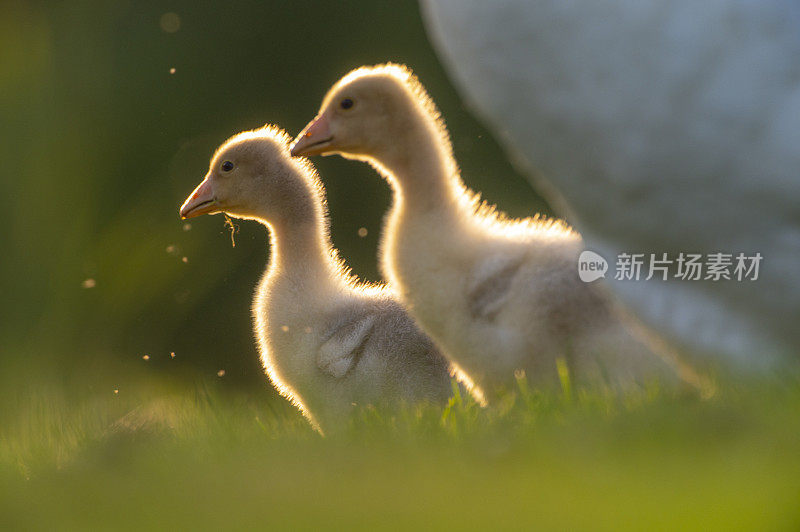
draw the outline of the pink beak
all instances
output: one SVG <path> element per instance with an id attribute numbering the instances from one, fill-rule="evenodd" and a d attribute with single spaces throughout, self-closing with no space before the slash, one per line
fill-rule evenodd
<path id="1" fill-rule="evenodd" d="M 209 178 L 207 176 L 195 189 L 180 208 L 180 215 L 182 219 L 187 219 L 219 211 Z"/>
<path id="2" fill-rule="evenodd" d="M 320 154 L 326 152 L 331 146 L 333 137 L 330 131 L 330 126 L 328 118 L 325 114 L 319 115 L 301 131 L 291 149 L 291 155 L 296 156 L 300 155 L 307 156 Z"/>

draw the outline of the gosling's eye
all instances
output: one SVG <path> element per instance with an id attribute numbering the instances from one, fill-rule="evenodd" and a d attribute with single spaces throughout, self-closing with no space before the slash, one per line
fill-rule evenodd
<path id="1" fill-rule="evenodd" d="M 234 167 L 234 164 L 230 161 L 224 161 L 221 166 L 222 171 L 227 172 L 231 171 Z"/>
<path id="2" fill-rule="evenodd" d="M 354 103 L 352 99 L 350 98 L 345 98 L 341 100 L 340 104 L 341 108 L 346 110 L 352 108 Z"/>

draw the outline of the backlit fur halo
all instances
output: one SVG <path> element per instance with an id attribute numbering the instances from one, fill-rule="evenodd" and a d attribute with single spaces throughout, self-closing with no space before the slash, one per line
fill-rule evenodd
<path id="1" fill-rule="evenodd" d="M 360 78 L 387 76 L 399 81 L 417 104 L 421 106 L 423 114 L 435 127 L 439 149 L 445 153 L 449 170 L 450 182 L 460 207 L 478 220 L 478 225 L 491 234 L 524 239 L 527 235 L 576 238 L 580 238 L 565 221 L 539 214 L 521 219 L 511 218 L 491 204 L 482 199 L 479 193 L 468 189 L 461 179 L 460 171 L 453 154 L 451 138 L 441 113 L 425 88 L 410 68 L 405 65 L 390 62 L 371 66 L 362 66 L 351 71 L 344 76 L 331 88 L 322 105 L 323 109 L 329 104 L 332 97 L 340 88 Z M 370 161 L 381 174 L 387 175 L 389 171 L 373 161 Z"/>

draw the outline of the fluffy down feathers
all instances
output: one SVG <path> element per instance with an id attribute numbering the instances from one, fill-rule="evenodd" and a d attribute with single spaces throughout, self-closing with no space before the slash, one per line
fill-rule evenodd
<path id="1" fill-rule="evenodd" d="M 443 121 L 421 85 L 406 69 L 392 64 L 354 70 L 328 92 L 316 120 L 299 136 L 292 151 L 303 153 L 335 153 L 369 162 L 393 185 L 396 200 L 387 218 L 380 249 L 383 272 L 397 290 L 410 313 L 455 364 L 466 372 L 486 392 L 492 393 L 512 384 L 515 371 L 525 370 L 530 378 L 543 384 L 555 382 L 558 358 L 566 360 L 578 381 L 602 381 L 626 387 L 653 378 L 675 379 L 674 372 L 625 326 L 605 294 L 578 280 L 577 259 L 582 247 L 580 237 L 561 222 L 537 218 L 511 220 L 481 202 L 461 181 Z M 322 149 L 308 139 L 308 132 L 325 131 L 326 139 Z M 339 103 L 345 99 L 354 102 L 345 109 Z"/>
<path id="2" fill-rule="evenodd" d="M 273 385 L 316 425 L 326 431 L 341 425 L 354 404 L 372 404 L 446 400 L 451 392 L 450 365 L 398 304 L 388 287 L 359 283 L 338 258 L 329 240 L 323 189 L 312 166 L 306 160 L 289 156 L 286 133 L 272 126 L 235 135 L 216 151 L 206 177 L 180 211 L 185 218 L 204 213 L 224 212 L 232 216 L 257 220 L 269 228 L 271 243 L 270 263 L 257 289 L 253 305 L 255 331 L 263 364 Z"/>

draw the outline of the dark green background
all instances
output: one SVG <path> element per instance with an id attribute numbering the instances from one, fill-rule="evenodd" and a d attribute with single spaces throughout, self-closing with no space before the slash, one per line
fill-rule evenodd
<path id="1" fill-rule="evenodd" d="M 230 135 L 271 121 L 296 134 L 315 113 L 328 87 L 352 67 L 388 61 L 402 62 L 414 69 L 445 115 L 466 182 L 514 216 L 547 210 L 525 180 L 512 169 L 494 141 L 464 108 L 428 43 L 415 2 L 294 2 L 4 2 L 0 8 L 0 130 L 2 134 L 2 281 L 2 361 L 6 376 L 21 368 L 47 368 L 67 379 L 93 374 L 93 368 L 113 366 L 119 381 L 125 371 L 158 371 L 164 376 L 209 375 L 224 367 L 228 383 L 264 382 L 250 327 L 250 297 L 267 260 L 266 233 L 258 224 L 239 222 L 235 248 L 220 216 L 191 220 L 191 230 L 185 231 L 176 210 L 205 173 L 212 151 Z M 333 157 L 314 159 L 327 187 L 334 243 L 357 274 L 369 280 L 379 280 L 375 257 L 381 219 L 390 201 L 389 189 L 368 166 Z M 159 19 L 168 11 L 181 17 L 178 32 L 163 31 Z M 95 288 L 81 288 L 86 278 L 96 279 Z M 359 226 L 369 229 L 366 239 L 356 236 Z"/>

